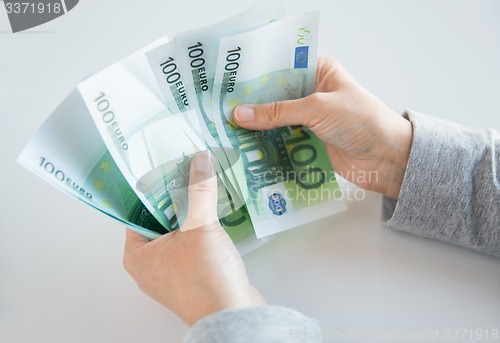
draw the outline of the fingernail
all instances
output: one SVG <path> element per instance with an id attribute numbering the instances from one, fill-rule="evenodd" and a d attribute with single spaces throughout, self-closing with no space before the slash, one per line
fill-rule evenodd
<path id="1" fill-rule="evenodd" d="M 240 106 L 235 109 L 235 116 L 238 122 L 249 122 L 253 120 L 254 118 L 254 110 L 252 107 Z"/>
<path id="2" fill-rule="evenodd" d="M 199 153 L 193 158 L 192 163 L 194 164 L 194 168 L 196 172 L 207 174 L 207 176 L 213 176 L 214 174 L 214 170 L 213 165 L 210 154 L 207 150 L 203 152 Z"/>

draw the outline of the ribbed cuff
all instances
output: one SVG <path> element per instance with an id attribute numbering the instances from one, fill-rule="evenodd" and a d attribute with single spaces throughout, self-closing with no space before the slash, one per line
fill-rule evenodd
<path id="1" fill-rule="evenodd" d="M 405 112 L 404 117 L 413 123 L 413 140 L 407 168 L 401 188 L 398 200 L 384 198 L 382 215 L 385 227 L 392 229 L 409 232 L 421 236 L 442 240 L 495 255 L 499 255 L 498 238 L 495 239 L 497 228 L 489 226 L 495 225 L 494 212 L 498 213 L 498 209 L 491 205 L 498 202 L 498 193 L 492 171 L 491 131 L 469 129 L 447 121 L 412 112 Z M 486 201 L 490 197 L 492 201 Z"/>
<path id="2" fill-rule="evenodd" d="M 184 343 L 258 343 L 279 343 L 284 342 L 317 343 L 322 342 L 322 334 L 319 322 L 289 308 L 273 306 L 263 306 L 259 307 L 220 311 L 201 319 L 190 328 L 184 339 Z"/>

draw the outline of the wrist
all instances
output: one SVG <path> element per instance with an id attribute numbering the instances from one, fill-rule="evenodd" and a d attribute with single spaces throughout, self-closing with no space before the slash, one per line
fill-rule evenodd
<path id="1" fill-rule="evenodd" d="M 208 297 L 207 302 L 203 303 L 194 304 L 191 308 L 192 311 L 189 311 L 180 316 L 190 327 L 203 318 L 220 311 L 229 310 L 258 307 L 267 305 L 266 301 L 260 293 L 251 284 L 250 287 L 246 292 L 240 291 L 232 295 L 228 294 L 221 296 L 216 299 Z"/>
<path id="2" fill-rule="evenodd" d="M 390 132 L 388 132 L 385 147 L 385 152 L 380 156 L 383 156 L 380 173 L 382 175 L 380 189 L 382 194 L 390 198 L 397 199 L 402 185 L 408 162 L 413 138 L 413 130 L 411 122 L 402 117 L 398 116 L 394 122 L 390 127 Z"/>

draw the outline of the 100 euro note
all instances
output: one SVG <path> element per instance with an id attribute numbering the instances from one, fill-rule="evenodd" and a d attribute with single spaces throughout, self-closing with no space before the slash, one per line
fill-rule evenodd
<path id="1" fill-rule="evenodd" d="M 251 131 L 237 127 L 232 120 L 233 109 L 240 104 L 254 104 L 301 98 L 314 92 L 316 68 L 319 12 L 301 14 L 278 21 L 246 33 L 224 37 L 220 41 L 213 97 L 214 120 L 223 148 L 230 148 L 239 153 L 239 158 L 235 165 L 234 172 L 239 183 L 246 183 L 249 193 L 246 203 L 257 237 L 262 237 L 325 217 L 346 208 L 324 145 L 311 131 L 303 127 L 287 127 L 266 131 Z"/>
<path id="2" fill-rule="evenodd" d="M 191 107 L 200 115 L 201 122 L 205 124 L 208 131 L 203 132 L 204 138 L 218 140 L 217 133 L 213 122 L 212 105 L 212 92 L 217 62 L 219 41 L 221 37 L 238 33 L 249 31 L 285 17 L 287 10 L 282 2 L 269 6 L 252 9 L 224 20 L 215 24 L 176 34 L 173 41 L 175 45 L 181 73 L 184 77 L 184 82 Z"/>
<path id="3" fill-rule="evenodd" d="M 220 148 L 220 142 L 213 119 L 212 108 L 212 93 L 216 67 L 219 39 L 224 36 L 254 29 L 286 16 L 286 7 L 280 2 L 269 6 L 253 9 L 209 26 L 195 29 L 177 34 L 174 39 L 181 72 L 184 77 L 184 82 L 191 108 L 195 110 L 200 126 L 201 134 L 223 168 L 230 171 L 227 175 L 231 183 L 238 186 L 240 199 L 246 198 L 248 193 L 245 184 L 239 184 L 234 176 L 231 158 L 233 154 L 229 151 L 223 152 Z"/>
<path id="4" fill-rule="evenodd" d="M 144 48 L 82 82 L 78 87 L 97 128 L 110 153 L 131 187 L 160 223 L 170 230 L 178 229 L 185 219 L 188 204 L 187 193 L 190 158 L 204 149 L 194 143 L 179 125 L 179 120 L 167 109 L 146 57 L 144 53 L 166 42 L 162 39 Z M 219 189 L 218 215 L 226 231 L 236 240 L 249 249 L 263 242 L 256 240 L 252 225 L 248 219 L 244 208 L 235 207 L 229 194 L 221 182 Z"/>
<path id="5" fill-rule="evenodd" d="M 102 140 L 78 91 L 74 89 L 57 108 L 29 141 L 18 158 L 18 162 L 38 176 L 65 193 L 102 212 L 118 220 L 143 236 L 154 239 L 169 231 L 155 219 L 138 197 L 118 168 Z M 234 242 L 241 254 L 246 254 L 263 244 L 266 240 L 256 240 L 251 224 L 243 211 L 238 212 L 228 211 L 228 215 L 221 219 L 221 224 Z"/>
<path id="6" fill-rule="evenodd" d="M 163 96 L 164 103 L 176 121 L 181 130 L 187 135 L 192 142 L 201 149 L 206 149 L 217 152 L 219 149 L 219 153 L 213 155 L 224 155 L 219 148 L 211 148 L 207 143 L 201 134 L 201 130 L 196 112 L 190 107 L 186 89 L 180 69 L 174 43 L 172 42 L 166 42 L 145 53 L 148 61 L 159 88 Z M 221 165 L 216 161 L 219 172 L 218 177 L 228 191 L 231 201 L 232 207 L 238 208 L 244 205 L 244 201 L 239 197 L 235 186 L 227 176 Z"/>
<path id="7" fill-rule="evenodd" d="M 18 161 L 28 169 L 57 188 L 108 215 L 126 224 L 134 230 L 151 239 L 156 238 L 167 231 L 151 214 L 146 208 L 129 185 L 114 162 L 99 134 L 78 91 L 74 90 L 58 107 L 30 140 L 20 155 Z"/>
<path id="8" fill-rule="evenodd" d="M 180 126 L 189 126 L 190 130 L 194 131 L 198 140 L 204 140 L 200 133 L 200 129 L 196 115 L 190 106 L 184 81 L 180 69 L 178 60 L 173 42 L 165 42 L 151 50 L 146 52 L 146 56 L 148 60 L 152 72 L 156 80 L 163 97 L 166 106 L 171 113 L 175 115 L 182 113 L 186 113 L 181 116 L 176 116 Z"/>
<path id="9" fill-rule="evenodd" d="M 165 38 L 154 42 L 80 83 L 78 88 L 96 126 L 111 155 L 134 191 L 160 223 L 170 230 L 178 228 L 180 223 L 176 211 L 183 211 L 188 202 L 179 195 L 177 204 L 173 204 L 172 191 L 176 189 L 176 183 L 183 184 L 187 175 L 175 172 L 176 164 L 185 165 L 189 156 L 201 151 L 179 128 L 171 113 L 164 104 L 161 93 L 152 74 L 144 52 L 160 45 L 169 40 Z M 179 179 L 174 181 L 173 176 Z"/>

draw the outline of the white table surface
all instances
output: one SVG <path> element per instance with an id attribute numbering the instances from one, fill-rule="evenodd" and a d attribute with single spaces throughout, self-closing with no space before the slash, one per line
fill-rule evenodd
<path id="1" fill-rule="evenodd" d="M 187 327 L 170 312 L 140 293 L 121 265 L 124 231 L 121 225 L 59 192 L 15 163 L 15 159 L 28 139 L 63 98 L 82 78 L 105 67 L 164 34 L 169 34 L 211 23 L 247 8 L 249 4 L 243 1 L 218 0 L 206 1 L 111 1 L 85 0 L 63 17 L 25 33 L 8 34 L 5 13 L 0 10 L 0 79 L 1 150 L 0 309 L 0 343 L 179 342 Z M 483 340 L 474 340 L 467 331 L 462 339 L 447 341 L 486 342 L 487 330 L 500 329 L 500 259 L 443 243 L 383 229 L 380 224 L 381 196 L 368 194 L 363 201 L 351 201 L 347 212 L 282 234 L 264 247 L 245 257 L 250 277 L 270 303 L 291 307 L 320 320 L 325 330 L 325 341 L 338 341 L 373 342 L 403 334 L 404 342 L 431 341 L 439 333 L 439 341 L 445 341 L 448 330 L 483 330 Z M 320 54 L 336 56 L 358 81 L 398 112 L 409 108 L 476 127 L 490 127 L 500 130 L 500 1 L 346 0 L 340 1 L 290 1 L 294 11 L 320 9 L 321 13 Z"/>

